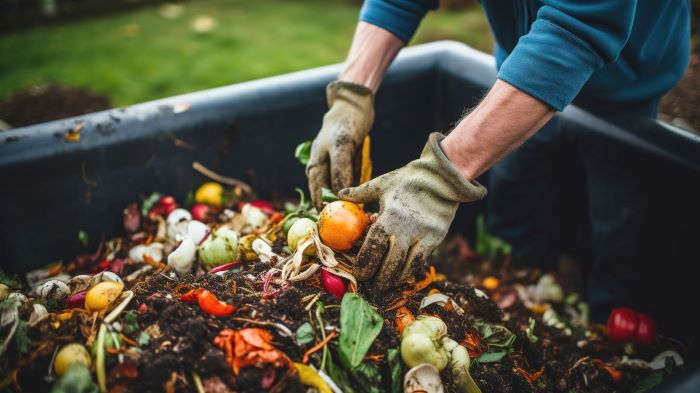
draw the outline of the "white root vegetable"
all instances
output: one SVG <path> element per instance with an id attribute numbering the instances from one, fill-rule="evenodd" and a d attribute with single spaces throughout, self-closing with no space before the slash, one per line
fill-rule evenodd
<path id="1" fill-rule="evenodd" d="M 175 250 L 168 256 L 167 261 L 168 265 L 180 276 L 190 273 L 196 259 L 196 247 L 195 243 L 191 237 L 187 236 L 180 244 L 176 250 Z"/>
<path id="2" fill-rule="evenodd" d="M 196 220 L 192 220 L 187 224 L 187 228 L 186 235 L 190 237 L 197 246 L 208 236 L 210 231 L 209 227 L 205 224 L 201 222 Z"/>

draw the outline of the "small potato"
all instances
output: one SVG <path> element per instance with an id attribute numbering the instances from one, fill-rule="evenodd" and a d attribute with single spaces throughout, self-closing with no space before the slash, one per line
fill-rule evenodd
<path id="1" fill-rule="evenodd" d="M 54 363 L 54 370 L 57 376 L 61 377 L 69 367 L 72 364 L 77 362 L 84 364 L 88 369 L 91 365 L 91 358 L 89 353 L 85 346 L 79 343 L 71 343 L 62 347 L 57 354 Z"/>

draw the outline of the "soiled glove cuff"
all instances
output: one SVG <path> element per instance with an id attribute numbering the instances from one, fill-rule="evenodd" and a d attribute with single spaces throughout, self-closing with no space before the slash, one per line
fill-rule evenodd
<path id="1" fill-rule="evenodd" d="M 432 132 L 422 152 L 421 157 L 416 163 L 423 162 L 424 169 L 430 171 L 433 176 L 439 176 L 443 184 L 442 188 L 434 191 L 443 198 L 457 202 L 469 202 L 483 199 L 487 193 L 487 189 L 476 181 L 469 181 L 464 178 L 449 160 L 440 146 L 440 143 L 446 136 L 438 132 Z"/>
<path id="2" fill-rule="evenodd" d="M 343 100 L 361 109 L 372 109 L 374 104 L 374 93 L 367 87 L 353 82 L 340 80 L 336 80 L 329 83 L 326 88 L 326 95 L 329 108 L 332 107 L 336 100 Z"/>

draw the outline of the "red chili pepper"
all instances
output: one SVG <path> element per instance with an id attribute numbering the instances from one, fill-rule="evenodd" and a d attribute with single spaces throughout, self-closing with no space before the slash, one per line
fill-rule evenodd
<path id="1" fill-rule="evenodd" d="M 599 369 L 607 372 L 611 377 L 614 382 L 617 383 L 621 382 L 624 378 L 624 374 L 619 370 L 613 367 L 606 364 L 600 359 L 593 359 L 592 361 Z"/>
<path id="2" fill-rule="evenodd" d="M 633 342 L 640 346 L 648 346 L 655 340 L 656 334 L 656 325 L 653 319 L 647 314 L 637 312 L 630 308 L 621 307 L 613 309 L 610 314 L 608 321 L 608 335 L 611 340 L 617 342 Z"/>
<path id="3" fill-rule="evenodd" d="M 216 295 L 207 290 L 204 290 L 199 293 L 198 300 L 199 305 L 202 310 L 207 313 L 212 315 L 219 316 L 225 316 L 232 313 L 237 309 L 233 306 L 220 301 L 216 296 Z"/>

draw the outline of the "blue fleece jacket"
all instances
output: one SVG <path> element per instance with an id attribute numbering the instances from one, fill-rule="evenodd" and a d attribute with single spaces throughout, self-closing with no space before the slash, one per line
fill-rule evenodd
<path id="1" fill-rule="evenodd" d="M 655 101 L 681 79 L 689 60 L 689 25 L 690 5 L 688 0 L 481 0 L 495 38 L 498 77 L 560 111 L 575 99 L 604 107 L 608 105 L 621 106 L 641 104 Z M 360 15 L 361 20 L 388 30 L 406 43 L 410 40 L 424 15 L 430 10 L 437 8 L 438 0 L 366 0 Z"/>

